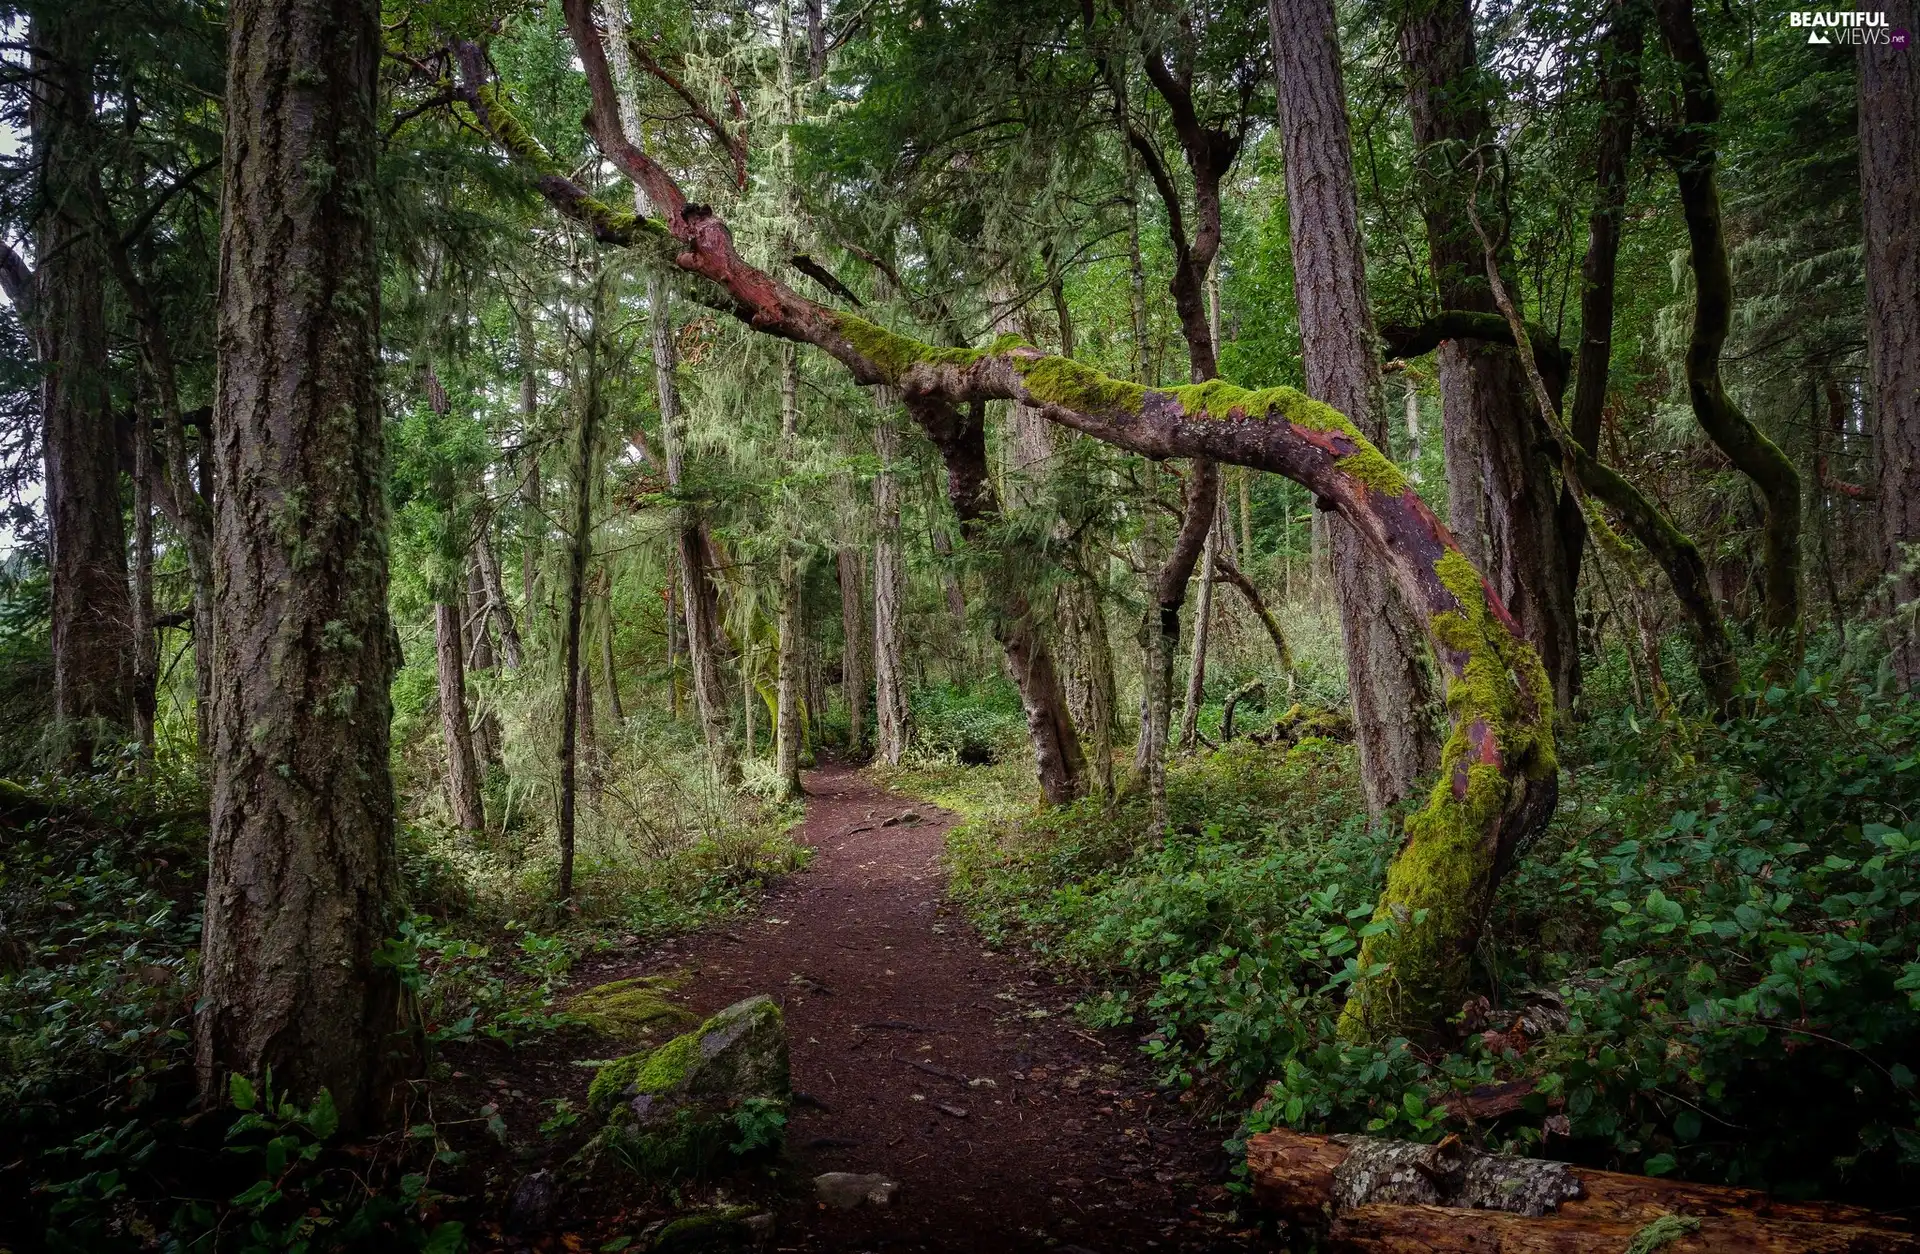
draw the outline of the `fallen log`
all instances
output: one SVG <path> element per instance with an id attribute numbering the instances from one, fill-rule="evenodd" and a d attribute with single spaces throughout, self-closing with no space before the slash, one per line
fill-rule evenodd
<path id="1" fill-rule="evenodd" d="M 1446 1206 L 1375 1204 L 1344 1213 L 1331 1222 L 1328 1244 L 1332 1250 L 1360 1254 L 1661 1254 L 1905 1254 L 1920 1250 L 1920 1239 L 1884 1229 L 1728 1215 L 1705 1217 L 1666 1215 L 1644 1224 L 1567 1217 L 1537 1218 L 1501 1211 L 1466 1212 Z"/>
<path id="2" fill-rule="evenodd" d="M 1700 1227 L 1657 1248 L 1680 1250 L 1823 1250 L 1920 1254 L 1920 1242 L 1901 1218 L 1838 1203 L 1786 1201 L 1755 1190 L 1592 1170 L 1549 1161 L 1485 1154 L 1451 1138 L 1437 1145 L 1276 1131 L 1250 1138 L 1247 1157 L 1256 1202 L 1302 1227 L 1327 1228 L 1336 1248 L 1372 1251 L 1420 1250 L 1545 1251 L 1625 1250 L 1634 1234 L 1667 1216 L 1701 1221 Z M 1434 1244 L 1442 1228 L 1449 1243 Z"/>

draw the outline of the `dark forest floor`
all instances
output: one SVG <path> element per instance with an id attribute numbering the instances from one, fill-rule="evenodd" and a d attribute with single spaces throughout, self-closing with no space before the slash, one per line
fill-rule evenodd
<path id="1" fill-rule="evenodd" d="M 769 993 L 785 1007 L 796 1095 L 785 1158 L 772 1166 L 669 1193 L 604 1172 L 556 1205 L 540 1230 L 513 1233 L 507 1203 L 517 1182 L 538 1169 L 556 1170 L 589 1129 L 545 1137 L 537 1129 L 559 1097 L 582 1109 L 592 1069 L 580 1066 L 582 1038 L 512 1051 L 480 1044 L 454 1048 L 450 1095 L 459 1106 L 496 1105 L 511 1155 L 473 1139 L 481 1124 L 467 1124 L 472 1163 L 443 1188 L 468 1195 L 469 1233 L 479 1248 L 594 1250 L 638 1233 L 678 1203 L 750 1202 L 777 1216 L 772 1248 L 793 1251 L 920 1250 L 1224 1250 L 1266 1248 L 1227 1190 L 1220 1132 L 1152 1083 L 1125 1033 L 1089 1033 L 1071 1017 L 1077 991 L 984 947 L 946 894 L 940 850 L 954 816 L 881 790 L 851 769 L 830 766 L 806 775 L 807 813 L 799 839 L 816 851 L 810 866 L 773 887 L 754 916 L 709 932 L 597 958 L 576 971 L 578 988 L 675 970 L 689 977 L 681 998 L 702 1017 L 755 993 Z M 813 1176 L 830 1171 L 877 1173 L 900 1185 L 890 1206 L 829 1211 L 813 1199 Z"/>

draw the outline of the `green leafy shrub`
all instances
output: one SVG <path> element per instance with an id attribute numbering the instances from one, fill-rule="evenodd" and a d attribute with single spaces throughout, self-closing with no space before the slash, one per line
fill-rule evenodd
<path id="1" fill-rule="evenodd" d="M 1010 683 L 1002 679 L 964 686 L 951 683 L 915 689 L 910 698 L 911 750 L 916 757 L 930 762 L 981 765 L 1019 756 L 1025 752 L 1025 721 L 1018 695 Z"/>

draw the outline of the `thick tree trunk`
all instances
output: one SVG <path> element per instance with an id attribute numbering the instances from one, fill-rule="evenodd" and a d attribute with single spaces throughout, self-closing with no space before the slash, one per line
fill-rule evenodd
<path id="1" fill-rule="evenodd" d="M 1744 415 L 1726 391 L 1720 376 L 1720 356 L 1731 327 L 1733 304 L 1731 261 L 1727 249 L 1717 182 L 1714 140 L 1720 113 L 1707 54 L 1693 19 L 1692 0 L 1658 0 L 1657 7 L 1666 44 L 1680 70 L 1685 126 L 1677 130 L 1670 152 L 1688 232 L 1690 259 L 1695 281 L 1694 314 L 1686 357 L 1689 398 L 1697 421 L 1713 442 L 1762 495 L 1766 516 L 1762 539 L 1764 607 L 1762 617 L 1766 632 L 1797 650 L 1800 625 L 1799 576 L 1800 485 L 1798 472 L 1782 451 Z"/>
<path id="2" fill-rule="evenodd" d="M 802 738 L 804 645 L 801 620 L 799 557 L 793 549 L 792 510 L 782 505 L 789 525 L 782 525 L 783 540 L 778 571 L 775 746 L 775 774 L 782 797 L 795 797 L 802 793 L 799 776 Z M 798 417 L 798 386 L 796 348 L 790 344 L 782 346 L 780 386 L 782 426 L 781 447 L 783 464 L 791 464 L 796 452 Z"/>
<path id="3" fill-rule="evenodd" d="M 1335 15 L 1331 0 L 1269 0 L 1269 16 L 1277 76 L 1295 284 L 1309 394 L 1346 413 L 1377 447 L 1389 446 L 1374 327 L 1368 292 Z M 1333 563 L 1356 738 L 1367 805 L 1375 815 L 1412 794 L 1420 777 L 1437 763 L 1440 749 L 1418 625 L 1350 525 L 1329 517 Z"/>
<path id="4" fill-rule="evenodd" d="M 1896 607 L 1920 602 L 1920 553 L 1907 553 L 1902 547 L 1920 542 L 1920 51 L 1865 42 L 1858 47 L 1858 115 L 1868 303 L 1867 329 L 1874 439 L 1878 468 L 1879 540 Z M 1901 684 L 1912 689 L 1920 684 L 1920 621 L 1909 612 L 1892 626 L 1893 663 Z M 1913 31 L 1920 21 L 1914 0 L 1888 0 L 1875 6 L 1886 12 L 1888 29 Z"/>
<path id="5" fill-rule="evenodd" d="M 478 834 L 484 831 L 485 821 L 480 782 L 480 767 L 467 713 L 460 605 L 439 601 L 434 605 L 438 690 L 443 736 L 447 748 L 450 803 L 455 824 L 466 832 Z"/>
<path id="6" fill-rule="evenodd" d="M 1113 740 L 1117 709 L 1116 685 L 1106 619 L 1096 587 L 1083 568 L 1089 555 L 1082 553 L 1082 567 L 1057 590 L 1056 613 L 1062 651 L 1067 667 L 1068 710 L 1073 726 L 1078 730 L 1089 769 L 1089 783 L 1096 795 L 1109 798 L 1114 795 Z"/>
<path id="7" fill-rule="evenodd" d="M 901 540 L 901 486 L 896 468 L 900 458 L 900 438 L 893 414 L 899 400 L 894 388 L 875 388 L 875 403 L 880 412 L 875 429 L 875 445 L 880 467 L 873 484 L 875 523 L 873 562 L 873 641 L 876 755 L 887 765 L 900 765 L 910 736 L 903 644 L 902 615 L 904 610 L 905 574 Z"/>
<path id="8" fill-rule="evenodd" d="M 233 1071 L 258 1079 L 271 1067 L 276 1088 L 302 1102 L 327 1089 L 346 1129 L 374 1128 L 391 1105 L 395 1083 L 417 1067 L 421 1045 L 400 971 L 376 957 L 399 923 L 389 752 L 389 683 L 397 648 L 388 615 L 384 443 L 377 382 L 379 274 L 369 188 L 375 175 L 379 7 L 370 1 L 240 0 L 230 8 L 215 442 L 219 470 L 215 540 L 217 613 L 210 859 L 198 1018 L 198 1075 L 204 1100 L 217 1104 Z"/>
<path id="9" fill-rule="evenodd" d="M 1527 634 L 1554 683 L 1557 703 L 1565 709 L 1577 686 L 1578 656 L 1572 582 L 1553 479 L 1521 365 L 1510 347 L 1465 337 L 1441 344 L 1438 355 L 1452 520 L 1464 552 L 1482 568 Z M 1407 71 L 1432 272 L 1446 310 L 1495 313 L 1465 202 L 1477 191 L 1461 155 L 1494 139 L 1483 84 L 1489 80 L 1477 63 L 1469 0 L 1436 0 L 1411 9 L 1402 20 L 1400 44 Z"/>
<path id="10" fill-rule="evenodd" d="M 51 640 L 54 668 L 54 717 L 64 759 L 80 769 L 90 765 L 96 751 L 137 728 L 134 694 L 135 614 L 129 589 L 117 452 L 108 383 L 103 261 L 91 222 L 88 189 L 92 166 L 94 32 L 85 14 L 59 15 L 58 7 L 32 23 L 33 86 L 29 117 L 39 196 L 34 228 L 35 277 L 30 323 L 42 372 L 40 391 L 51 596 Z"/>
<path id="11" fill-rule="evenodd" d="M 843 647 L 841 660 L 842 692 L 847 705 L 849 721 L 848 745 L 850 753 L 858 759 L 866 750 L 866 707 L 868 688 L 865 663 L 867 644 L 865 624 L 866 586 L 866 565 L 863 553 L 853 546 L 843 545 L 836 551 L 842 604 Z"/>

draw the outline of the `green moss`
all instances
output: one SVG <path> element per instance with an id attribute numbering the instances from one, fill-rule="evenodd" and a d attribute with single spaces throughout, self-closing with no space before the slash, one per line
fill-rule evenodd
<path id="1" fill-rule="evenodd" d="M 1342 1018 L 1342 1033 L 1357 1039 L 1401 1027 L 1429 1025 L 1456 1007 L 1466 976 L 1466 942 L 1488 909 L 1494 848 L 1487 834 L 1513 802 L 1514 779 L 1542 779 L 1555 772 L 1552 689 L 1536 652 L 1493 612 L 1482 576 L 1460 552 L 1451 549 L 1436 562 L 1435 573 L 1459 606 L 1432 616 L 1431 632 L 1444 648 L 1467 658 L 1446 695 L 1452 730 L 1442 751 L 1439 775 L 1426 807 L 1407 821 L 1407 840 L 1391 865 L 1374 920 L 1393 922 L 1391 929 L 1367 940 L 1359 960 L 1363 969 L 1385 963 L 1384 975 L 1357 982 Z M 1480 723 L 1510 769 L 1469 757 L 1478 747 L 1470 732 Z M 1465 796 L 1455 796 L 1454 782 L 1465 766 Z"/>
<path id="2" fill-rule="evenodd" d="M 1028 393 L 1036 400 L 1081 412 L 1137 414 L 1141 409 L 1147 389 L 1139 385 L 1115 379 L 1065 357 L 1016 358 L 1016 368 L 1021 374 Z"/>
<path id="3" fill-rule="evenodd" d="M 938 348 L 896 333 L 852 314 L 835 314 L 840 332 L 862 355 L 875 364 L 888 379 L 896 382 L 914 365 L 921 363 L 950 365 L 962 367 L 974 364 L 987 355 L 987 350 L 964 348 Z"/>
<path id="4" fill-rule="evenodd" d="M 734 1206 L 674 1219 L 661 1229 L 647 1248 L 653 1254 L 690 1254 L 752 1248 L 757 1243 L 757 1235 L 748 1222 L 757 1213 L 752 1206 Z"/>
<path id="5" fill-rule="evenodd" d="M 1401 496 L 1409 489 L 1409 482 L 1394 464 L 1369 443 L 1361 441 L 1362 447 L 1354 453 L 1338 459 L 1334 464 L 1346 474 L 1382 494 L 1392 496 Z"/>
<path id="6" fill-rule="evenodd" d="M 635 1053 L 600 1068 L 590 1085 L 588 1096 L 590 1110 L 604 1114 L 616 1104 L 631 1086 L 637 1094 L 661 1094 L 671 1091 L 684 1080 L 688 1071 L 699 1058 L 699 1032 L 677 1037 L 656 1049 Z"/>
<path id="7" fill-rule="evenodd" d="M 590 988 L 572 998 L 567 1007 L 569 1013 L 594 1029 L 610 1036 L 629 1038 L 646 1035 L 661 1027 L 679 1027 L 698 1021 L 692 1012 L 668 999 L 667 994 L 684 986 L 687 981 L 683 973 L 623 980 Z"/>
<path id="8" fill-rule="evenodd" d="M 1623 1254 L 1651 1254 L 1684 1237 L 1699 1231 L 1702 1225 L 1698 1217 L 1667 1214 L 1658 1217 L 1636 1231 L 1630 1239 Z"/>

